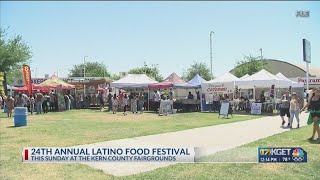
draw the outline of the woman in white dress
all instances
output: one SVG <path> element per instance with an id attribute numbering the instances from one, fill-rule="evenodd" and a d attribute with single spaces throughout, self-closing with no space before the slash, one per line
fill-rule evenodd
<path id="1" fill-rule="evenodd" d="M 117 101 L 119 101 L 117 96 L 116 95 L 115 93 L 112 99 L 113 114 L 116 114 L 118 108 L 119 102 Z"/>

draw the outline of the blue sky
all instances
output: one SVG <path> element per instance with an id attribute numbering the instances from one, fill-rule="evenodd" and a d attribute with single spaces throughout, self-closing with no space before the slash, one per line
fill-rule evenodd
<path id="1" fill-rule="evenodd" d="M 288 61 L 294 64 L 302 64 L 302 39 L 306 38 L 311 42 L 312 50 L 312 66 L 320 67 L 320 2 L 190 2 L 82 2 L 6 2 L 0 1 L 1 27 L 9 27 L 9 35 L 21 34 L 33 49 L 31 69 L 37 68 L 37 77 L 43 77 L 45 73 L 52 74 L 59 69 L 59 76 L 66 76 L 72 65 L 83 62 L 83 56 L 89 56 L 88 61 L 103 61 L 111 72 L 116 73 L 126 71 L 131 68 L 142 66 L 144 61 L 148 64 L 158 64 L 164 78 L 174 72 L 180 75 L 194 61 L 204 62 L 210 65 L 209 32 L 214 30 L 213 47 L 213 75 L 218 76 L 232 69 L 237 59 L 242 59 L 244 55 L 259 56 L 262 47 L 264 57 Z M 297 18 L 295 14 L 297 10 L 309 10 L 311 16 L 307 18 Z"/>

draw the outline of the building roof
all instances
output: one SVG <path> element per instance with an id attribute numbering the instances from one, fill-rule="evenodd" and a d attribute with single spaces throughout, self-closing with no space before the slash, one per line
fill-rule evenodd
<path id="1" fill-rule="evenodd" d="M 282 61 L 274 59 L 267 59 L 266 62 L 268 67 L 270 67 L 270 72 L 275 75 L 276 74 L 279 72 L 280 72 L 285 76 L 288 78 L 305 77 L 306 75 L 305 67 L 302 65 L 295 65 L 285 61 Z M 320 76 L 320 68 L 314 67 L 309 67 L 309 75 L 312 76 Z M 233 69 L 229 72 L 234 73 L 234 69 Z"/>
<path id="2" fill-rule="evenodd" d="M 312 65 L 310 66 L 309 67 L 309 74 L 312 76 L 320 77 L 320 68 L 318 67 L 313 67 Z M 298 64 L 296 64 L 294 65 L 304 70 L 305 72 L 306 70 L 306 65 Z"/>

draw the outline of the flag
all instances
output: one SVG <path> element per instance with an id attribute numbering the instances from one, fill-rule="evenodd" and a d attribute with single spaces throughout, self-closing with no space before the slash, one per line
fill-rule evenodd
<path id="1" fill-rule="evenodd" d="M 30 96 L 32 93 L 32 89 L 31 74 L 30 67 L 28 65 L 24 64 L 23 67 L 22 72 L 23 70 L 23 77 L 25 81 L 27 89 L 27 92 Z"/>
<path id="2" fill-rule="evenodd" d="M 5 71 L 0 71 L 0 95 L 8 95 L 7 92 L 7 86 L 6 79 L 6 75 Z"/>

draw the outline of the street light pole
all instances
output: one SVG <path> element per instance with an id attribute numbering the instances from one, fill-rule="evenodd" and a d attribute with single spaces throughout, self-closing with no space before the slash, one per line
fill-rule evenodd
<path id="1" fill-rule="evenodd" d="M 211 74 L 211 79 L 213 79 L 213 75 L 212 64 L 212 36 L 214 32 L 212 30 L 210 33 L 210 60 Z"/>
<path id="2" fill-rule="evenodd" d="M 86 68 L 85 70 L 86 66 L 86 58 L 89 56 L 84 56 L 84 75 L 83 73 L 84 78 L 84 82 L 85 82 L 85 75 L 86 71 L 85 73 Z M 85 88 L 86 88 L 84 83 L 84 89 L 83 91 L 85 95 Z"/>
<path id="3" fill-rule="evenodd" d="M 260 54 L 261 56 L 260 57 L 262 65 L 262 70 L 264 68 L 263 65 L 264 65 L 262 52 L 262 48 L 260 48 Z"/>
<path id="4" fill-rule="evenodd" d="M 147 65 L 145 61 L 144 63 L 144 65 L 145 69 L 144 67 L 145 73 L 146 74 L 147 69 Z"/>

